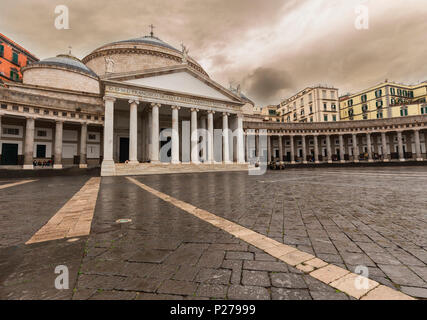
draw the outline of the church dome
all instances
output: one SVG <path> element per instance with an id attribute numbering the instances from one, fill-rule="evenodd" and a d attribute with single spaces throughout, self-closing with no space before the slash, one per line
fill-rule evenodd
<path id="1" fill-rule="evenodd" d="M 99 78 L 94 71 L 93 71 L 78 59 L 70 54 L 61 54 L 54 57 L 48 58 L 29 65 L 22 69 L 23 75 L 23 83 L 26 84 L 41 86 L 84 92 L 100 94 Z"/>
<path id="2" fill-rule="evenodd" d="M 107 74 L 113 74 L 134 72 L 179 65 L 183 63 L 183 55 L 181 51 L 166 42 L 155 36 L 152 32 L 150 35 L 126 40 L 117 41 L 101 46 L 82 59 L 83 63 L 100 76 L 104 76 Z M 208 76 L 204 69 L 192 58 L 188 57 L 187 62 L 189 67 L 207 76 Z"/>
<path id="3" fill-rule="evenodd" d="M 64 54 L 60 54 L 55 57 L 48 58 L 35 63 L 32 65 L 43 65 L 58 66 L 63 67 L 85 73 L 92 76 L 97 77 L 96 73 L 94 72 L 90 69 L 83 63 L 77 58 L 71 55 Z"/>

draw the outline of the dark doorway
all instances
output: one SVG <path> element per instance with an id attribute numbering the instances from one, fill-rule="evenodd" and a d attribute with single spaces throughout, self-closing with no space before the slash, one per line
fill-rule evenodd
<path id="1" fill-rule="evenodd" d="M 120 160 L 119 158 L 120 163 L 123 163 L 129 160 L 129 138 L 120 138 Z"/>
<path id="2" fill-rule="evenodd" d="M 36 156 L 38 158 L 46 158 L 46 145 L 37 145 Z"/>
<path id="3" fill-rule="evenodd" d="M 3 143 L 2 145 L 2 149 L 1 164 L 4 165 L 17 165 L 18 163 L 18 144 L 11 144 Z"/>

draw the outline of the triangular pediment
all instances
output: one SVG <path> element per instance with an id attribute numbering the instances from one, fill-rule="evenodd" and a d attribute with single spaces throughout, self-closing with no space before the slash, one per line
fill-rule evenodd
<path id="1" fill-rule="evenodd" d="M 150 88 L 176 93 L 180 93 L 186 95 L 192 95 L 200 97 L 205 97 L 211 99 L 215 99 L 237 103 L 243 103 L 243 101 L 231 91 L 226 89 L 208 77 L 193 70 L 185 65 L 174 66 L 126 73 L 109 76 L 102 79 L 105 81 L 112 81 L 139 87 Z"/>
<path id="2" fill-rule="evenodd" d="M 156 88 L 163 90 L 178 92 L 186 94 L 209 97 L 209 98 L 232 101 L 234 101 L 221 92 L 219 90 L 208 85 L 201 80 L 197 78 L 185 71 L 156 75 L 135 79 L 123 81 L 125 83 L 133 85 Z"/>

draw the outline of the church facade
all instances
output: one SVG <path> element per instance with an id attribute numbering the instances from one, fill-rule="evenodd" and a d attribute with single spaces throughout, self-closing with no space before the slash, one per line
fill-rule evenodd
<path id="1" fill-rule="evenodd" d="M 1 145 L 1 165 L 22 165 L 24 169 L 33 169 L 35 165 L 46 164 L 58 168 L 73 164 L 83 167 L 100 164 L 102 175 L 116 175 L 116 163 L 131 165 L 147 162 L 154 164 L 162 162 L 175 164 L 186 163 L 200 164 L 229 163 L 244 163 L 243 108 L 246 102 L 237 94 L 213 81 L 199 64 L 188 55 L 188 49 L 178 50 L 152 35 L 108 44 L 97 49 L 81 60 L 69 54 L 43 60 L 23 68 L 23 82 L 9 85 L 0 89 Z M 221 138 L 213 142 L 219 129 Z M 220 159 L 214 152 L 220 148 Z"/>

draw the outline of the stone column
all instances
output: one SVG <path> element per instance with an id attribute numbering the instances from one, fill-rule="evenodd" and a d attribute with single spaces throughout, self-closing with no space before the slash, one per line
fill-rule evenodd
<path id="1" fill-rule="evenodd" d="M 63 132 L 63 121 L 56 121 L 55 136 L 54 160 L 54 164 L 53 168 L 56 169 L 62 169 L 62 152 Z"/>
<path id="2" fill-rule="evenodd" d="M 192 108 L 191 111 L 191 162 L 194 164 L 199 164 L 199 157 L 198 142 L 197 121 L 197 113 L 199 110 L 195 108 Z"/>
<path id="3" fill-rule="evenodd" d="M 200 118 L 200 125 L 202 140 L 201 144 L 201 148 L 202 152 L 201 157 L 204 163 L 205 162 L 207 161 L 207 154 L 206 156 L 207 150 L 207 144 L 206 140 L 207 140 L 206 130 L 207 126 L 206 121 L 206 115 L 202 115 Z"/>
<path id="4" fill-rule="evenodd" d="M 152 124 L 151 139 L 152 144 L 151 145 L 151 163 L 159 163 L 159 112 L 160 104 L 153 103 L 151 104 L 152 110 L 152 117 L 151 115 L 152 120 Z"/>
<path id="5" fill-rule="evenodd" d="M 271 160 L 272 156 L 271 148 L 272 144 L 271 143 L 271 137 L 269 134 L 267 137 L 267 155 L 268 157 L 267 162 L 268 164 Z"/>
<path id="6" fill-rule="evenodd" d="M 228 122 L 228 118 L 229 114 L 227 113 L 223 113 L 223 162 L 225 163 L 229 163 L 231 162 L 229 156 L 229 141 Z"/>
<path id="7" fill-rule="evenodd" d="M 303 163 L 306 164 L 307 164 L 307 155 L 306 140 L 306 136 L 304 135 L 301 136 L 302 140 L 302 149 Z"/>
<path id="8" fill-rule="evenodd" d="M 339 134 L 339 140 L 340 156 L 340 161 L 341 163 L 345 163 L 345 153 L 344 140 L 344 136 L 343 134 Z"/>
<path id="9" fill-rule="evenodd" d="M 245 163 L 244 141 L 243 119 L 243 115 L 237 115 L 237 131 L 238 129 L 237 136 L 237 161 L 240 165 L 241 164 Z"/>
<path id="10" fill-rule="evenodd" d="M 246 131 L 245 134 L 245 150 L 246 158 L 246 162 L 249 162 L 250 155 L 249 154 L 249 146 L 248 131 Z"/>
<path id="11" fill-rule="evenodd" d="M 402 131 L 397 131 L 398 147 L 399 157 L 399 161 L 403 162 L 405 161 L 405 157 L 403 148 L 403 144 Z"/>
<path id="12" fill-rule="evenodd" d="M 172 148 L 171 153 L 172 157 L 171 162 L 173 164 L 178 164 L 180 163 L 179 156 L 180 149 L 179 140 L 179 115 L 178 113 L 180 109 L 180 107 L 176 106 L 172 106 Z"/>
<path id="13" fill-rule="evenodd" d="M 386 132 L 381 132 L 382 146 L 382 150 L 383 150 L 382 154 L 383 158 L 383 162 L 389 162 L 389 154 L 387 146 L 387 139 Z"/>
<path id="14" fill-rule="evenodd" d="M 208 163 L 213 164 L 214 162 L 214 152 L 213 154 L 214 146 L 214 126 L 213 117 L 214 111 L 208 111 L 208 122 L 207 143 L 207 147 Z"/>
<path id="15" fill-rule="evenodd" d="M 353 162 L 358 163 L 359 161 L 359 157 L 360 153 L 358 145 L 357 136 L 356 134 L 352 134 L 353 148 Z"/>
<path id="16" fill-rule="evenodd" d="M 368 160 L 369 162 L 373 162 L 372 148 L 371 135 L 368 131 L 366 134 L 367 143 L 368 155 Z"/>
<path id="17" fill-rule="evenodd" d="M 278 136 L 279 146 L 279 154 L 280 162 L 281 162 L 285 161 L 283 159 L 283 142 L 282 135 L 280 135 Z"/>
<path id="18" fill-rule="evenodd" d="M 417 129 L 414 130 L 415 149 L 416 157 L 416 161 L 423 161 L 421 150 L 421 146 L 420 139 L 419 130 Z"/>
<path id="19" fill-rule="evenodd" d="M 294 140 L 294 136 L 292 135 L 289 136 L 290 140 L 291 156 L 291 164 L 295 164 L 295 153 Z"/>
<path id="20" fill-rule="evenodd" d="M 332 163 L 333 162 L 332 159 L 331 142 L 330 137 L 331 137 L 330 135 L 326 135 L 326 139 L 327 153 L 327 159 L 328 163 Z"/>
<path id="21" fill-rule="evenodd" d="M 137 154 L 138 146 L 138 127 L 137 123 L 138 119 L 138 112 L 137 108 L 139 103 L 139 101 L 135 100 L 129 100 L 130 107 L 130 111 L 129 142 L 129 163 L 132 164 L 138 164 L 138 158 Z"/>
<path id="22" fill-rule="evenodd" d="M 101 176 L 110 176 L 115 175 L 115 167 L 113 155 L 114 126 L 114 103 L 116 99 L 112 97 L 106 96 L 104 99 L 105 106 L 104 125 L 104 145 L 103 143 L 104 153 L 103 160 L 101 168 Z"/>
<path id="23" fill-rule="evenodd" d="M 318 135 L 314 135 L 313 137 L 314 141 L 314 151 L 315 163 L 318 164 L 319 164 L 319 152 L 318 139 Z"/>
<path id="24" fill-rule="evenodd" d="M 87 123 L 83 122 L 81 126 L 80 148 L 80 158 L 79 167 L 82 168 L 87 168 Z"/>
<path id="25" fill-rule="evenodd" d="M 34 118 L 27 118 L 26 121 L 26 133 L 25 137 L 24 158 L 24 162 L 23 169 L 28 170 L 34 169 L 33 164 L 34 142 L 35 120 Z"/>

